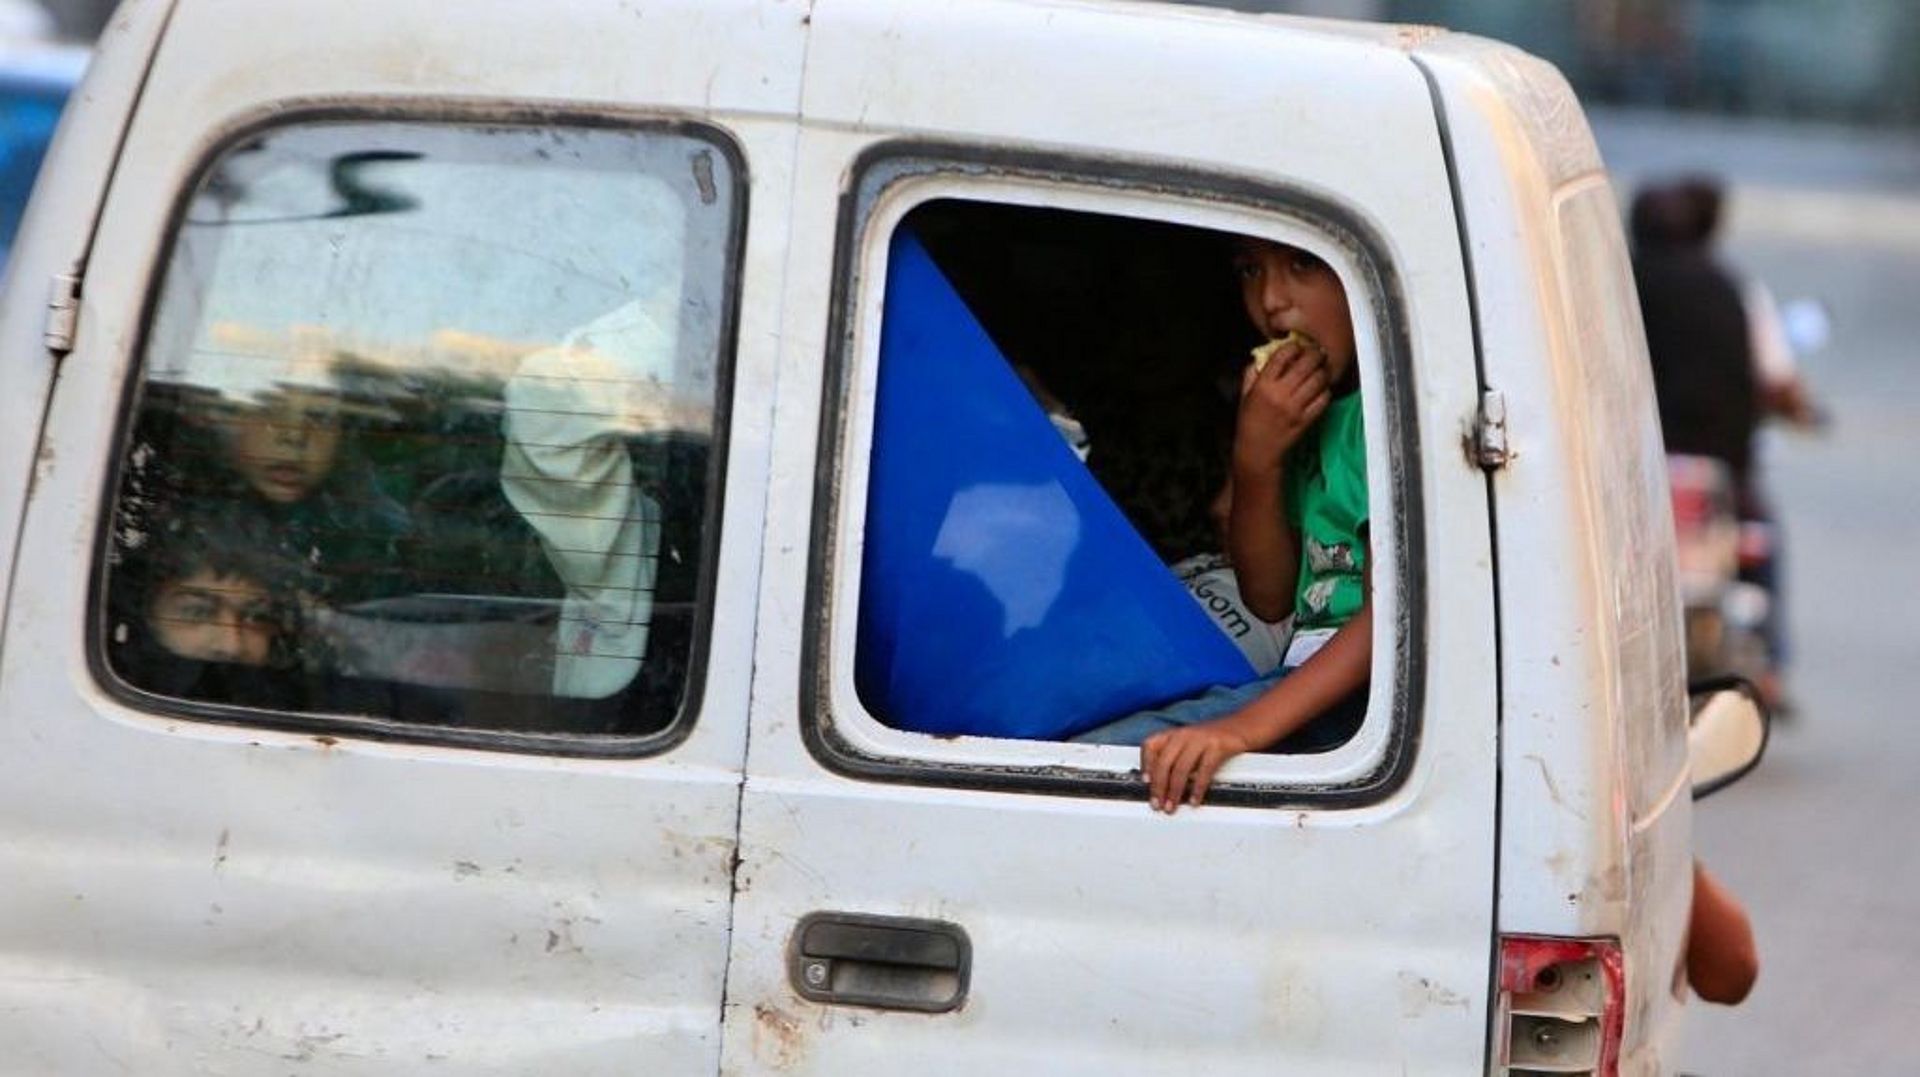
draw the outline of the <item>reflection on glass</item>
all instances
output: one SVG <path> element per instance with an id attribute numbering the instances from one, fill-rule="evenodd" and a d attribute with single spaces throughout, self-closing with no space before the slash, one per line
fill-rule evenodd
<path id="1" fill-rule="evenodd" d="M 980 484 L 957 492 L 936 537 L 932 556 L 977 579 L 1001 606 L 1003 639 L 1042 623 L 1065 587 L 1069 562 L 1080 538 L 1080 516 L 1071 500 L 1057 482 L 1031 485 Z"/>
<path id="2" fill-rule="evenodd" d="M 109 575 L 109 661 L 135 687 L 194 698 L 477 726 L 584 732 L 641 732 L 671 721 L 683 692 L 700 555 L 728 262 L 735 241 L 732 180 L 711 146 L 689 135 L 595 130 L 317 122 L 269 132 L 229 150 L 205 175 L 178 234 L 148 341 L 131 449 L 123 463 Z M 252 577 L 210 568 L 160 583 L 151 568 L 162 535 L 227 529 L 268 566 Z M 274 686 L 249 693 L 167 674 L 168 661 L 254 671 Z"/>

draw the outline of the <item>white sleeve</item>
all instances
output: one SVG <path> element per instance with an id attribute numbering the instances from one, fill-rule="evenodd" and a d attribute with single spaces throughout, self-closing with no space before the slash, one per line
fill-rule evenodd
<path id="1" fill-rule="evenodd" d="M 504 391 L 506 446 L 500 471 L 503 494 L 539 534 L 544 552 L 566 588 L 557 635 L 553 691 L 560 696 L 601 699 L 627 686 L 639 669 L 646 650 L 661 539 L 661 508 L 636 483 L 629 440 L 676 425 L 672 375 L 677 333 L 676 302 L 633 302 L 570 335 L 561 345 L 535 352 L 522 361 Z"/>
<path id="2" fill-rule="evenodd" d="M 1791 382 L 1796 378 L 1796 360 L 1774 297 L 1766 286 L 1757 280 L 1749 279 L 1742 289 L 1743 305 L 1746 312 L 1754 372 L 1763 386 L 1776 386 Z"/>

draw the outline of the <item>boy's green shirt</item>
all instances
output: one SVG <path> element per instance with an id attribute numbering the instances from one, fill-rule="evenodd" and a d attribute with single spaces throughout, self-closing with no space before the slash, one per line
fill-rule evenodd
<path id="1" fill-rule="evenodd" d="M 1301 535 L 1301 563 L 1294 606 L 1296 630 L 1337 628 L 1345 624 L 1363 605 L 1368 501 L 1364 430 L 1360 391 L 1356 389 L 1332 400 L 1318 423 L 1289 451 L 1285 464 L 1283 487 L 1288 521 Z"/>

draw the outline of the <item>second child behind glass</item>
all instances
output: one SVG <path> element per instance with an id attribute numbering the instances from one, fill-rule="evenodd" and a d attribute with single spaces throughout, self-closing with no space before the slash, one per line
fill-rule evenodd
<path id="1" fill-rule="evenodd" d="M 1270 749 L 1327 750 L 1347 740 L 1364 717 L 1371 666 L 1372 614 L 1364 431 L 1351 314 L 1344 288 L 1331 266 L 1306 250 L 1263 240 L 1239 239 L 1233 253 L 1244 309 L 1255 328 L 1272 339 L 1300 334 L 1274 351 L 1263 368 L 1244 371 L 1233 448 L 1227 542 L 1244 601 L 1256 615 L 1273 623 L 1293 615 L 1296 636 L 1280 669 L 1242 685 L 1217 687 L 1191 699 L 1125 717 L 1076 737 L 1083 742 L 1140 746 L 1151 806 L 1166 812 L 1202 801 L 1218 769 L 1236 755 Z"/>
<path id="2" fill-rule="evenodd" d="M 392 594 L 398 544 L 408 529 L 407 512 L 381 491 L 364 462 L 348 459 L 341 393 L 330 388 L 284 384 L 251 403 L 218 405 L 211 415 L 219 466 L 187 481 L 205 497 L 227 499 L 230 511 L 258 513 L 272 524 L 278 552 L 305 569 L 302 587 L 312 598 L 331 605 Z"/>

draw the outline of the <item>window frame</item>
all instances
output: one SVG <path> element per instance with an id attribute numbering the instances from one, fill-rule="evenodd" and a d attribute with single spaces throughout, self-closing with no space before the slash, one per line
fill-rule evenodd
<path id="1" fill-rule="evenodd" d="M 802 645 L 800 733 L 809 752 L 828 771 L 854 779 L 929 787 L 1120 799 L 1142 796 L 1136 763 L 1117 764 L 1115 753 L 1133 751 L 1064 742 L 938 737 L 890 728 L 866 711 L 852 687 L 866 470 L 855 425 L 871 433 L 871 401 L 860 399 L 860 378 L 877 378 L 878 326 L 884 310 L 884 284 L 862 278 L 863 266 L 915 206 L 945 198 L 992 200 L 937 187 L 942 179 L 997 189 L 1005 195 L 1043 190 L 1055 199 L 1005 202 L 1091 212 L 1098 198 L 1162 197 L 1194 214 L 1202 209 L 1298 230 L 1339 248 L 1362 277 L 1360 292 L 1348 286 L 1359 336 L 1365 311 L 1379 352 L 1377 385 L 1367 391 L 1371 448 L 1386 447 L 1386 460 L 1368 463 L 1372 478 L 1385 471 L 1392 509 L 1388 554 L 1393 590 L 1389 618 L 1376 618 L 1376 640 L 1390 624 L 1392 662 L 1374 661 L 1368 721 L 1349 745 L 1322 755 L 1249 757 L 1264 760 L 1339 760 L 1339 765 L 1280 763 L 1261 777 L 1215 783 L 1208 797 L 1215 804 L 1280 808 L 1350 809 L 1380 802 L 1404 786 L 1416 761 L 1425 711 L 1427 605 L 1421 464 L 1408 303 L 1385 241 L 1357 211 L 1315 191 L 1274 182 L 1174 167 L 943 141 L 899 140 L 872 145 L 854 160 L 840 198 L 831 286 Z M 1131 213 L 1143 219 L 1194 224 L 1172 216 Z M 913 186 L 931 188 L 915 199 Z"/>
<path id="2" fill-rule="evenodd" d="M 112 700 L 151 716 L 305 734 L 330 743 L 334 736 L 531 756 L 626 759 L 663 755 L 688 739 L 700 717 L 708 677 L 727 477 L 752 176 L 741 141 L 718 122 L 650 111 L 591 111 L 465 102 L 437 101 L 399 105 L 389 102 L 288 104 L 229 123 L 208 139 L 174 196 L 153 261 L 147 267 L 137 331 L 125 365 L 105 479 L 94 524 L 83 647 L 90 678 Z M 191 204 L 211 171 L 240 144 L 277 130 L 328 124 L 382 124 L 487 130 L 569 129 L 680 136 L 698 141 L 724 159 L 734 190 L 728 219 L 714 375 L 714 427 L 710 444 L 685 683 L 675 715 L 659 730 L 630 736 L 429 725 L 373 716 L 279 710 L 160 695 L 128 683 L 114 670 L 106 651 L 111 624 L 108 581 L 113 532 L 132 434 L 146 395 L 149 349 L 167 278 Z"/>

